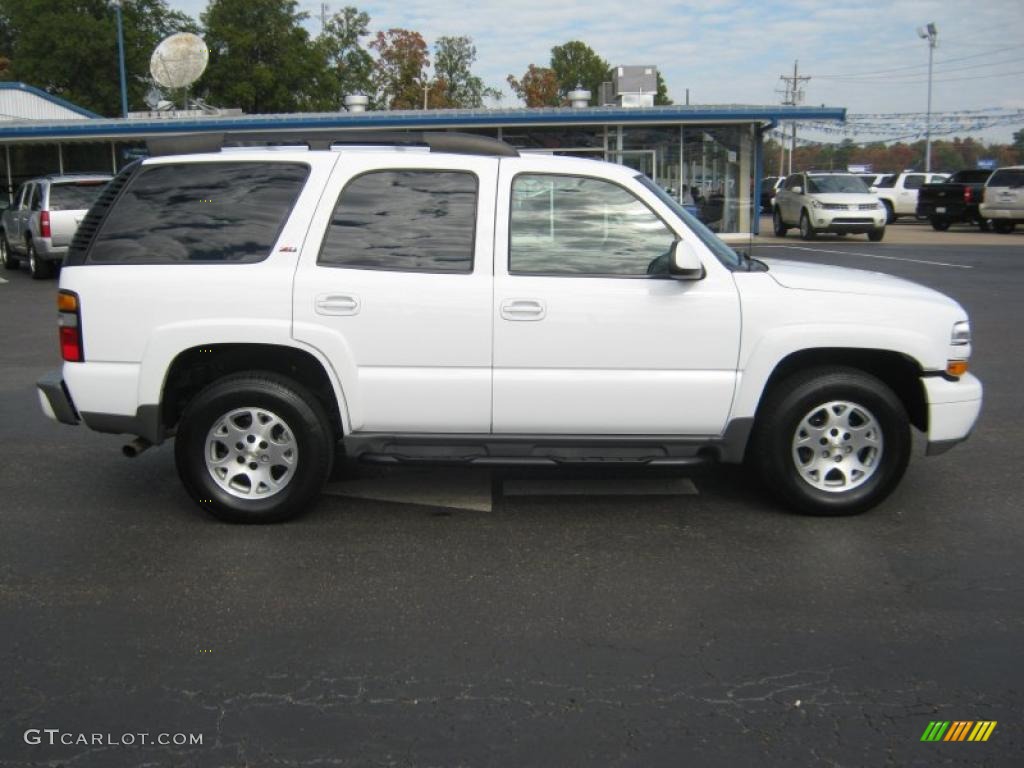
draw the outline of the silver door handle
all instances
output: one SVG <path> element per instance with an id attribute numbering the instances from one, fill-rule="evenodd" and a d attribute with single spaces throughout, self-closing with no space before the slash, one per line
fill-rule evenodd
<path id="1" fill-rule="evenodd" d="M 316 313 L 326 315 L 354 315 L 358 313 L 360 309 L 360 302 L 358 297 L 350 295 L 321 295 L 316 298 L 315 305 Z"/>
<path id="2" fill-rule="evenodd" d="M 503 302 L 501 306 L 501 314 L 504 319 L 522 321 L 534 321 L 543 319 L 546 313 L 546 309 L 544 303 L 538 300 L 522 299 L 511 299 Z"/>

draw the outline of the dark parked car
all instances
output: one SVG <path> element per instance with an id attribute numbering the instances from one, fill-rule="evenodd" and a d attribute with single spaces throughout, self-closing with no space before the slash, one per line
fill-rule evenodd
<path id="1" fill-rule="evenodd" d="M 982 200 L 985 183 L 992 174 L 992 170 L 963 170 L 956 173 L 945 182 L 925 184 L 919 189 L 916 215 L 920 218 L 927 218 L 935 229 L 941 231 L 948 229 L 951 224 L 959 222 L 976 223 L 982 231 L 988 231 L 990 227 L 989 222 L 979 213 L 979 204 Z"/>
<path id="2" fill-rule="evenodd" d="M 760 195 L 760 205 L 762 213 L 770 214 L 772 211 L 772 201 L 778 188 L 784 181 L 786 177 L 769 176 L 763 178 L 761 182 Z"/>

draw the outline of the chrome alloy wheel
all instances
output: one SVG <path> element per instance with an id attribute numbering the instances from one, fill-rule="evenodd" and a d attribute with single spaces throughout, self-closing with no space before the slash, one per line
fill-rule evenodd
<path id="1" fill-rule="evenodd" d="M 883 450 L 883 436 L 877 419 L 863 406 L 847 401 L 832 401 L 815 407 L 800 420 L 792 441 L 792 456 L 799 476 L 812 487 L 827 492 L 845 492 L 861 486 L 871 478 L 879 468 Z"/>
<path id="2" fill-rule="evenodd" d="M 205 464 L 211 476 L 219 487 L 233 496 L 245 499 L 268 498 L 282 491 L 294 477 L 298 460 L 298 448 L 295 436 L 285 421 L 271 411 L 261 408 L 250 407 L 232 410 L 220 418 L 208 432 L 205 445 Z"/>

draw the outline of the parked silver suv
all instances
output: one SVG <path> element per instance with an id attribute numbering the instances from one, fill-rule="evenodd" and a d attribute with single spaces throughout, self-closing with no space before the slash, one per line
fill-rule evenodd
<path id="1" fill-rule="evenodd" d="M 56 266 L 62 262 L 77 228 L 88 209 L 112 176 L 101 174 L 71 174 L 65 175 L 51 175 L 30 180 L 21 185 L 10 205 L 0 217 L 0 261 L 6 269 L 17 269 L 22 258 L 28 261 L 31 274 L 35 280 L 53 276 Z"/>

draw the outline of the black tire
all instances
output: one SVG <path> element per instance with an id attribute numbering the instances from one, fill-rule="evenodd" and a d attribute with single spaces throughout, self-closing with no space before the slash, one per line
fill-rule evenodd
<path id="1" fill-rule="evenodd" d="M 225 377 L 210 384 L 190 401 L 180 420 L 175 441 L 175 459 L 179 475 L 188 493 L 199 506 L 222 520 L 237 523 L 274 523 L 294 518 L 314 505 L 331 471 L 336 441 L 331 424 L 321 404 L 301 385 L 286 377 L 264 371 L 249 371 Z M 244 485 L 234 494 L 224 487 L 234 482 L 229 475 L 215 481 L 214 470 L 207 467 L 207 442 L 212 430 L 231 413 L 248 409 L 276 416 L 286 428 L 277 435 L 281 445 L 293 447 L 294 466 L 281 474 L 293 473 L 279 490 L 261 498 L 246 498 Z M 243 430 L 253 429 L 245 438 L 251 448 L 240 437 L 237 445 L 248 451 L 252 469 L 262 469 L 257 461 L 273 461 L 256 454 L 270 446 L 260 438 L 262 425 L 253 418 Z M 232 476 L 239 479 L 246 470 L 244 460 L 241 466 L 235 466 L 231 446 L 218 444 L 226 458 L 223 465 L 225 473 L 239 470 Z M 272 432 L 262 432 L 268 441 Z"/>
<path id="2" fill-rule="evenodd" d="M 930 220 L 931 225 L 935 231 L 946 231 L 950 228 L 951 222 L 948 218 L 937 216 L 933 216 Z"/>
<path id="3" fill-rule="evenodd" d="M 1015 222 L 1007 219 L 993 220 L 993 227 L 995 231 L 1000 234 L 1009 234 L 1013 232 L 1015 228 Z"/>
<path id="4" fill-rule="evenodd" d="M 799 513 L 818 516 L 842 516 L 862 513 L 882 502 L 894 489 L 904 474 L 910 456 L 911 440 L 908 417 L 901 401 L 885 383 L 873 376 L 854 368 L 833 367 L 812 369 L 792 375 L 774 385 L 760 406 L 752 438 L 750 457 L 763 482 L 784 505 Z M 869 412 L 881 434 L 881 451 L 867 477 L 848 490 L 826 490 L 815 486 L 801 475 L 794 455 L 809 449 L 793 445 L 806 417 L 820 405 L 827 415 L 824 405 L 842 401 Z M 841 426 L 834 444 L 827 444 L 822 451 L 835 451 L 842 459 L 837 460 L 835 473 L 848 470 Z M 822 480 L 827 483 L 833 473 L 830 469 Z"/>
<path id="5" fill-rule="evenodd" d="M 983 232 L 989 232 L 991 229 L 991 221 L 987 219 L 983 218 L 979 218 L 976 222 L 980 231 Z"/>
<path id="6" fill-rule="evenodd" d="M 773 211 L 773 230 L 776 237 L 785 237 L 787 233 L 788 229 L 785 224 L 781 214 L 780 209 L 776 207 Z"/>
<path id="7" fill-rule="evenodd" d="M 883 200 L 882 202 L 886 212 L 886 223 L 891 224 L 895 222 L 898 218 L 895 213 L 894 208 L 891 202 L 887 200 Z"/>
<path id="8" fill-rule="evenodd" d="M 12 252 L 8 241 L 5 234 L 0 234 L 0 262 L 6 270 L 14 270 L 18 269 L 20 265 L 20 261 Z"/>
<path id="9" fill-rule="evenodd" d="M 867 233 L 868 241 L 875 242 L 879 242 L 884 239 L 885 232 L 885 228 L 883 227 L 881 228 L 875 229 Z"/>
<path id="10" fill-rule="evenodd" d="M 800 218 L 800 233 L 801 239 L 807 241 L 816 239 L 817 235 L 817 232 L 811 224 L 806 210 L 802 210 Z"/>
<path id="11" fill-rule="evenodd" d="M 53 263 L 39 258 L 33 243 L 30 239 L 26 241 L 26 250 L 29 266 L 30 274 L 33 280 L 41 280 L 51 278 L 54 273 Z"/>

